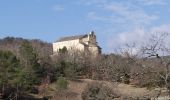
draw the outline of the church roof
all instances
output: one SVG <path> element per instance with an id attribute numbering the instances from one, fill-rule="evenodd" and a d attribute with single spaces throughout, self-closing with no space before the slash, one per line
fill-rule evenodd
<path id="1" fill-rule="evenodd" d="M 61 38 L 55 42 L 60 42 L 65 41 L 78 39 L 83 38 L 87 36 L 87 34 L 83 35 L 79 35 L 66 37 Z"/>

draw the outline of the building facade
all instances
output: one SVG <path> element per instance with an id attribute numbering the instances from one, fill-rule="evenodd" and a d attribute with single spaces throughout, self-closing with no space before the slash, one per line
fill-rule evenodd
<path id="1" fill-rule="evenodd" d="M 73 36 L 61 38 L 57 41 L 54 43 L 53 44 L 53 52 L 55 53 L 59 52 L 59 50 L 64 48 L 65 46 L 69 52 L 70 49 L 71 50 L 75 49 L 83 52 L 89 52 L 93 54 L 100 54 L 101 52 L 101 48 L 99 47 L 97 42 L 96 41 L 96 36 L 94 32 L 93 31 L 88 34 L 75 36 Z"/>

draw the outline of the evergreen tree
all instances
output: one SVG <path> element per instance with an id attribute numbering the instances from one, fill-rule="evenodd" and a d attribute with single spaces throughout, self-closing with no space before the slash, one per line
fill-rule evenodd
<path id="1" fill-rule="evenodd" d="M 40 68 L 40 66 L 37 62 L 37 56 L 34 49 L 33 48 L 29 42 L 25 41 L 26 42 L 23 42 L 19 50 L 20 50 L 20 58 L 22 67 L 23 67 L 21 72 L 20 73 L 19 79 L 21 83 L 24 88 L 24 89 L 28 90 L 32 88 L 33 86 L 34 85 L 40 83 L 40 78 L 39 80 L 38 75 L 39 77 L 38 72 Z"/>
<path id="2" fill-rule="evenodd" d="M 19 71 L 20 71 L 20 67 L 19 60 L 18 61 L 15 55 L 14 55 L 9 51 L 0 51 L 0 87 L 2 91 L 0 92 L 6 91 L 8 88 L 8 92 L 10 87 L 16 88 L 16 86 L 18 82 L 17 80 Z"/>

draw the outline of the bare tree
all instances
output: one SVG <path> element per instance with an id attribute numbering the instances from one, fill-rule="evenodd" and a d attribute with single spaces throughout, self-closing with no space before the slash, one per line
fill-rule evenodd
<path id="1" fill-rule="evenodd" d="M 170 60 L 168 55 L 170 55 L 170 49 L 168 43 L 168 41 L 166 41 L 167 36 L 168 38 L 168 33 L 162 33 L 153 35 L 152 36 L 149 40 L 149 43 L 143 46 L 142 46 L 141 50 L 145 56 L 146 57 L 152 59 L 150 58 L 154 59 L 153 58 L 156 60 L 152 63 L 156 63 L 155 67 L 157 66 L 158 69 L 153 71 L 152 72 L 157 74 L 164 82 L 166 88 L 169 89 L 170 89 L 170 84 L 169 86 L 170 82 Z M 156 61 L 158 62 L 155 62 Z"/>

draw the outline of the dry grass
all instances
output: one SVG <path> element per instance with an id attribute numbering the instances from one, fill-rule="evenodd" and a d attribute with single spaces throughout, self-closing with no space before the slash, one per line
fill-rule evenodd
<path id="1" fill-rule="evenodd" d="M 126 97 L 131 97 L 135 98 L 140 97 L 148 97 L 150 95 L 150 91 L 145 88 L 139 88 L 132 85 L 128 85 L 119 83 L 115 83 L 104 81 L 99 81 L 87 79 L 81 79 L 83 80 L 73 81 L 68 81 L 69 85 L 68 83 L 68 89 L 64 90 L 57 90 L 56 88 L 56 84 L 54 83 L 50 85 L 46 91 L 45 95 L 47 95 L 52 98 L 49 100 L 82 100 L 81 97 L 81 95 L 83 91 L 86 87 L 88 84 L 92 83 L 97 82 L 101 83 L 105 85 L 114 91 L 119 95 Z"/>

